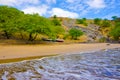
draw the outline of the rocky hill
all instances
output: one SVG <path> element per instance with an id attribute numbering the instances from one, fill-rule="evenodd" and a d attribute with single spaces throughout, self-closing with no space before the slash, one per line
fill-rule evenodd
<path id="1" fill-rule="evenodd" d="M 62 26 L 65 26 L 67 28 L 65 29 L 76 28 L 82 30 L 87 38 L 87 42 L 96 42 L 105 37 L 104 36 L 104 35 L 101 34 L 100 30 L 100 26 L 90 23 L 89 22 L 87 26 L 86 26 L 78 24 L 76 24 L 76 19 L 68 19 L 66 18 L 62 19 L 64 18 L 59 18 L 62 22 Z"/>

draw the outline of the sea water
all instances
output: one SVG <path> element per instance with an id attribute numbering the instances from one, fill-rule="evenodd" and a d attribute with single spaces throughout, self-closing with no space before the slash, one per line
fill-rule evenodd
<path id="1" fill-rule="evenodd" d="M 0 80 L 120 80 L 120 48 L 115 48 L 117 49 L 110 49 L 98 51 L 97 52 L 83 53 L 81 55 L 81 51 L 80 53 L 69 54 L 56 56 L 48 57 L 40 59 L 31 60 L 18 62 L 12 63 L 0 64 Z"/>

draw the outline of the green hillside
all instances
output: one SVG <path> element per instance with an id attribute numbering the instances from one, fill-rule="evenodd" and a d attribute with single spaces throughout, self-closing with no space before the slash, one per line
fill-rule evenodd
<path id="1" fill-rule="evenodd" d="M 34 42 L 37 43 L 43 43 L 47 41 L 50 42 L 50 41 L 55 42 L 61 40 L 65 42 L 107 42 L 111 41 L 112 42 L 117 41 L 117 43 L 120 39 L 120 21 L 119 17 L 115 16 L 111 17 L 114 19 L 112 20 L 102 19 L 98 18 L 92 19 L 94 20 L 84 18 L 80 19 L 73 19 L 69 18 L 57 17 L 55 14 L 54 16 L 50 18 L 46 18 L 37 14 L 25 14 L 21 11 L 15 8 L 6 6 L 0 6 L 0 43 L 4 43 L 2 42 L 9 43 L 27 43 L 25 42 L 30 43 Z"/>

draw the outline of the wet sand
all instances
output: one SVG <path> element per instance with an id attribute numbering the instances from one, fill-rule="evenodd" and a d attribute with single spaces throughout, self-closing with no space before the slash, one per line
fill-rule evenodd
<path id="1" fill-rule="evenodd" d="M 120 80 L 120 48 L 116 48 L 114 49 L 110 49 L 93 52 L 80 54 L 79 53 L 71 54 L 58 55 L 56 56 L 48 57 L 40 59 L 28 60 L 12 63 L 0 64 L 0 80 Z"/>
<path id="2" fill-rule="evenodd" d="M 0 45 L 0 57 L 1 61 L 3 59 L 8 59 L 21 58 L 39 56 L 44 56 L 58 54 L 66 54 L 79 52 L 83 52 L 96 51 L 104 49 L 118 48 L 119 46 L 120 48 L 120 44 L 113 44 L 107 45 L 107 43 L 93 43 L 89 44 L 72 44 L 56 45 Z"/>

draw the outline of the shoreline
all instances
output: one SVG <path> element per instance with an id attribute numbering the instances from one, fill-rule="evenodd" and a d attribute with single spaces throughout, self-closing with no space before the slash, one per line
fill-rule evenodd
<path id="1" fill-rule="evenodd" d="M 47 57 L 56 56 L 57 56 L 57 54 L 55 55 L 50 55 L 38 56 L 25 57 L 16 58 L 8 59 L 0 59 L 0 64 L 11 63 L 23 61 L 29 60 L 40 59 Z"/>
<path id="2" fill-rule="evenodd" d="M 108 43 L 95 43 L 85 44 L 87 43 L 83 44 L 84 43 L 80 44 L 71 44 L 55 45 L 4 45 L 6 46 L 0 45 L 0 63 L 13 62 L 21 61 L 26 60 L 28 60 L 45 57 L 63 54 L 67 54 L 82 53 L 94 51 L 98 51 L 104 49 L 120 48 L 120 44 L 111 44 L 110 42 L 110 46 Z"/>

